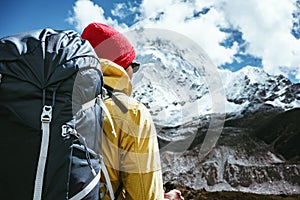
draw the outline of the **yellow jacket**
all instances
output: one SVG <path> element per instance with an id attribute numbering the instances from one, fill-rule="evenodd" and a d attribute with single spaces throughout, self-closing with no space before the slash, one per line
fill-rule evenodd
<path id="1" fill-rule="evenodd" d="M 113 120 L 113 124 L 116 131 L 117 137 L 111 135 L 112 129 L 109 121 L 105 116 L 103 125 L 104 131 L 103 137 L 100 139 L 102 146 L 100 147 L 110 176 L 114 192 L 115 192 L 122 181 L 123 185 L 123 190 L 118 199 L 137 200 L 158 200 L 163 199 L 163 185 L 158 144 L 156 132 L 151 116 L 147 108 L 141 103 L 130 97 L 132 92 L 132 86 L 131 81 L 123 68 L 116 64 L 108 60 L 100 59 L 102 69 L 104 77 L 104 83 L 109 87 L 114 89 L 114 95 L 127 107 L 128 111 L 124 114 L 111 98 L 106 98 L 104 102 L 110 112 Z M 107 194 L 104 199 L 109 199 Z"/>

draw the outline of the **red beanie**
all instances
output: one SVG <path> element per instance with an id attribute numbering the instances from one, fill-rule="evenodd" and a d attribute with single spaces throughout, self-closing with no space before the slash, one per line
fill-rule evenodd
<path id="1" fill-rule="evenodd" d="M 135 57 L 135 52 L 133 47 L 127 39 L 119 32 L 113 28 L 107 25 L 99 23 L 91 23 L 84 29 L 82 34 L 82 38 L 88 40 L 94 48 L 96 53 L 98 57 L 110 60 L 125 68 L 130 64 L 131 64 Z"/>

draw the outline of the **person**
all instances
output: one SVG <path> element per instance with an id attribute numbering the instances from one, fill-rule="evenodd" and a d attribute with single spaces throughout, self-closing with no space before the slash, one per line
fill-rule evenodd
<path id="1" fill-rule="evenodd" d="M 89 41 L 93 47 L 100 61 L 104 79 L 105 86 L 110 94 L 104 101 L 111 115 L 114 127 L 116 131 L 116 138 L 111 133 L 113 128 L 105 116 L 103 126 L 104 133 L 100 141 L 102 155 L 110 177 L 114 192 L 121 191 L 117 199 L 138 200 L 160 200 L 165 198 L 175 200 L 180 200 L 184 199 L 179 190 L 174 189 L 166 193 L 164 193 L 159 150 L 156 131 L 150 113 L 146 107 L 140 102 L 131 97 L 132 89 L 132 85 L 131 80 L 134 73 L 138 70 L 140 65 L 134 61 L 136 56 L 134 48 L 125 36 L 110 26 L 100 23 L 91 23 L 82 31 L 82 38 Z M 103 199 L 109 199 L 108 194 Z"/>

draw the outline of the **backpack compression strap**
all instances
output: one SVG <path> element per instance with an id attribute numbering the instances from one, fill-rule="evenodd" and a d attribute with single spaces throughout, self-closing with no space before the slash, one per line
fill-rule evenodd
<path id="1" fill-rule="evenodd" d="M 52 106 L 50 106 L 44 105 L 41 117 L 42 127 L 42 138 L 40 152 L 35 182 L 33 200 L 40 200 L 42 196 L 43 180 L 46 162 L 49 142 L 50 130 L 50 124 L 52 117 Z"/>
<path id="2" fill-rule="evenodd" d="M 101 166 L 101 170 L 99 170 L 99 172 L 94 178 L 85 188 L 70 199 L 71 200 L 80 200 L 83 198 L 92 191 L 92 190 L 97 184 L 100 180 L 101 171 L 103 172 L 105 179 L 107 183 L 107 189 L 108 189 L 111 200 L 115 200 L 115 198 L 112 187 L 109 176 L 107 169 L 104 163 L 102 157 L 100 160 Z"/>
<path id="3" fill-rule="evenodd" d="M 100 169 L 98 173 L 91 182 L 82 190 L 74 196 L 71 198 L 69 199 L 72 200 L 80 200 L 82 199 L 93 190 L 98 183 L 100 179 L 101 171 Z"/>

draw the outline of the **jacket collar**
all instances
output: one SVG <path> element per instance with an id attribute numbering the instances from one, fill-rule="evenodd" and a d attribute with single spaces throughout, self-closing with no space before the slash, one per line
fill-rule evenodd
<path id="1" fill-rule="evenodd" d="M 129 96 L 131 96 L 132 92 L 132 83 L 129 77 L 126 72 L 122 67 L 111 61 L 106 59 L 100 59 L 100 61 L 102 72 L 104 77 L 104 81 L 105 85 L 106 85 L 114 90 L 123 92 L 124 93 Z"/>

